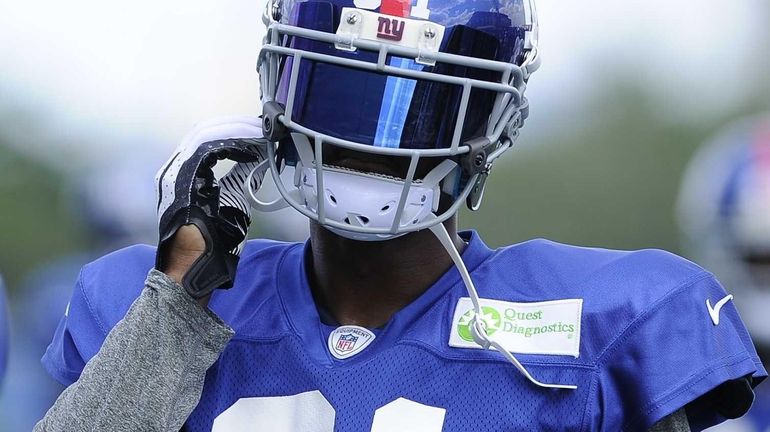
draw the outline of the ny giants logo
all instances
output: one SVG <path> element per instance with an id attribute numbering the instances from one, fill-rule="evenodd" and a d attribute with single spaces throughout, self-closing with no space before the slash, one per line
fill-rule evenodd
<path id="1" fill-rule="evenodd" d="M 378 26 L 377 37 L 394 41 L 401 41 L 403 34 L 405 22 L 396 18 L 378 17 Z"/>

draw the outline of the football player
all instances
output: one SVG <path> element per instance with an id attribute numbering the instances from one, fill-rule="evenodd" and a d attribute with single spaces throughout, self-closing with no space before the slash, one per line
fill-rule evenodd
<path id="1" fill-rule="evenodd" d="M 657 250 L 629 252 L 581 248 L 538 239 L 493 251 L 473 231 L 457 232 L 457 213 L 461 205 L 478 209 L 492 164 L 513 144 L 529 111 L 524 88 L 539 64 L 537 14 L 532 0 L 458 2 L 437 0 L 271 0 L 266 7 L 267 36 L 259 58 L 263 111 L 261 119 L 236 118 L 204 123 L 189 134 L 158 174 L 159 247 L 138 246 L 118 251 L 84 267 L 65 316 L 43 360 L 52 375 L 69 386 L 36 429 L 41 430 L 170 430 L 307 431 L 698 430 L 746 412 L 765 372 L 730 297 L 710 273 L 682 258 Z M 245 239 L 252 207 L 266 212 L 288 205 L 310 218 L 310 240 L 299 244 Z M 255 193 L 268 172 L 282 197 L 265 203 Z M 223 169 L 219 159 L 235 161 Z"/>
<path id="2" fill-rule="evenodd" d="M 766 113 L 741 120 L 726 128 L 702 147 L 694 157 L 685 175 L 679 198 L 678 208 L 679 222 L 686 250 L 698 262 L 708 267 L 733 289 L 736 304 L 755 344 L 760 358 L 766 364 L 770 358 L 770 327 L 767 320 L 767 313 L 770 308 L 770 116 Z M 741 420 L 720 426 L 719 431 L 750 432 L 766 431 L 770 429 L 770 390 L 766 384 L 757 389 L 754 406 Z"/>

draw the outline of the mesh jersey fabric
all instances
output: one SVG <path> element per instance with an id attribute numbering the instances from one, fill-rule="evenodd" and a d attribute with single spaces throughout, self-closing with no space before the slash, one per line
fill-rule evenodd
<path id="1" fill-rule="evenodd" d="M 712 275 L 686 260 L 656 249 L 630 252 L 574 247 L 539 239 L 491 251 L 474 232 L 463 233 L 470 243 L 462 255 L 483 298 L 520 302 L 572 299 L 583 299 L 579 356 L 517 354 L 527 369 L 540 381 L 577 384 L 578 390 L 548 390 L 533 386 L 496 352 L 449 347 L 448 343 L 455 306 L 466 293 L 456 268 L 452 268 L 419 298 L 394 315 L 364 352 L 343 361 L 330 356 L 326 345 L 330 329 L 320 322 L 307 280 L 305 262 L 308 245 L 251 240 L 243 253 L 233 289 L 216 292 L 209 307 L 234 328 L 237 334 L 208 373 L 200 403 L 185 425 L 189 431 L 207 430 L 238 401 L 265 400 L 316 392 L 333 410 L 335 432 L 371 431 L 377 410 L 401 398 L 428 407 L 443 409 L 442 431 L 497 430 L 560 430 L 645 431 L 655 422 L 729 380 L 751 375 L 755 385 L 767 375 L 731 301 L 722 308 L 719 325 L 713 325 L 705 300 L 712 305 L 727 295 Z M 67 385 L 76 379 L 85 364 L 98 350 L 107 332 L 125 313 L 142 288 L 145 275 L 153 263 L 155 250 L 148 246 L 135 246 L 101 258 L 83 269 L 71 301 L 68 316 L 64 317 L 42 361 L 52 375 Z M 690 419 L 694 430 L 699 430 L 724 419 L 706 410 L 692 410 L 700 415 Z M 250 416 L 238 430 L 260 430 L 257 416 Z M 301 403 L 294 415 L 303 416 Z"/>

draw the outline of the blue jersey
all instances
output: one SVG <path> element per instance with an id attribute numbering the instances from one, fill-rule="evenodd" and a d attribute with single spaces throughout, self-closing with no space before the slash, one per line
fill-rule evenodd
<path id="1" fill-rule="evenodd" d="M 500 353 L 474 348 L 467 333 L 467 293 L 455 267 L 380 328 L 343 331 L 319 318 L 307 278 L 308 245 L 250 240 L 242 256 L 233 289 L 215 292 L 209 306 L 237 333 L 207 374 L 201 400 L 184 427 L 190 431 L 244 431 L 283 430 L 292 432 L 431 431 L 640 431 L 729 380 L 751 376 L 755 385 L 767 375 L 728 295 L 710 273 L 675 255 L 655 250 L 628 252 L 572 247 L 541 239 L 491 251 L 474 233 L 464 233 L 469 243 L 462 255 L 480 293 L 493 336 L 509 342 L 526 369 L 541 382 L 578 385 L 576 390 L 543 389 L 528 382 Z M 102 258 L 83 268 L 66 316 L 62 320 L 43 360 L 50 373 L 66 385 L 77 379 L 85 363 L 96 354 L 110 329 L 122 318 L 143 287 L 147 272 L 154 265 L 155 248 L 137 245 Z M 693 429 L 697 430 L 724 420 L 696 402 L 688 408 Z"/>

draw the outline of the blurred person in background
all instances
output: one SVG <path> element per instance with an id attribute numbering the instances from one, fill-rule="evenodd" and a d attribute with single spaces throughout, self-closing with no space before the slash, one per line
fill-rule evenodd
<path id="1" fill-rule="evenodd" d="M 63 389 L 62 385 L 50 378 L 39 361 L 50 341 L 50 336 L 56 329 L 62 314 L 68 308 L 68 302 L 82 266 L 105 253 L 131 244 L 152 242 L 156 234 L 153 219 L 155 209 L 152 203 L 154 196 L 152 157 L 135 156 L 104 158 L 103 163 L 90 169 L 79 170 L 77 176 L 66 177 L 61 185 L 67 206 L 62 210 L 70 213 L 87 227 L 87 247 L 78 249 L 36 266 L 26 273 L 17 285 L 11 308 L 13 349 L 10 354 L 8 373 L 0 405 L 0 431 L 7 430 L 12 431 L 31 430 Z"/>
<path id="2" fill-rule="evenodd" d="M 700 264 L 713 271 L 731 290 L 742 319 L 747 326 L 761 360 L 767 365 L 770 360 L 770 112 L 744 119 L 725 128 L 700 148 L 693 158 L 684 176 L 678 203 L 678 219 L 686 254 Z M 754 406 L 745 417 L 719 426 L 715 430 L 734 432 L 770 432 L 770 386 L 762 385 L 757 388 Z"/>
<path id="3" fill-rule="evenodd" d="M 9 311 L 7 302 L 6 291 L 2 276 L 0 274 L 0 393 L 2 393 L 5 373 L 6 373 L 10 345 L 9 340 Z"/>
<path id="4" fill-rule="evenodd" d="M 0 415 L 4 429 L 0 427 L 0 431 L 30 430 L 63 388 L 59 383 L 51 380 L 37 360 L 45 351 L 50 332 L 55 330 L 61 315 L 65 310 L 73 284 L 77 279 L 79 268 L 94 256 L 86 253 L 72 253 L 35 268 L 25 276 L 17 285 L 16 294 L 12 300 L 11 312 L 13 348 L 10 353 L 7 378 L 0 405 Z"/>
<path id="5" fill-rule="evenodd" d="M 161 156 L 153 157 L 146 154 L 116 155 L 90 168 L 73 179 L 73 185 L 69 193 L 72 212 L 86 225 L 91 236 L 94 254 L 99 255 L 134 243 L 155 243 L 157 234 L 154 222 L 155 207 L 153 204 L 155 191 L 153 166 L 163 160 Z"/>

